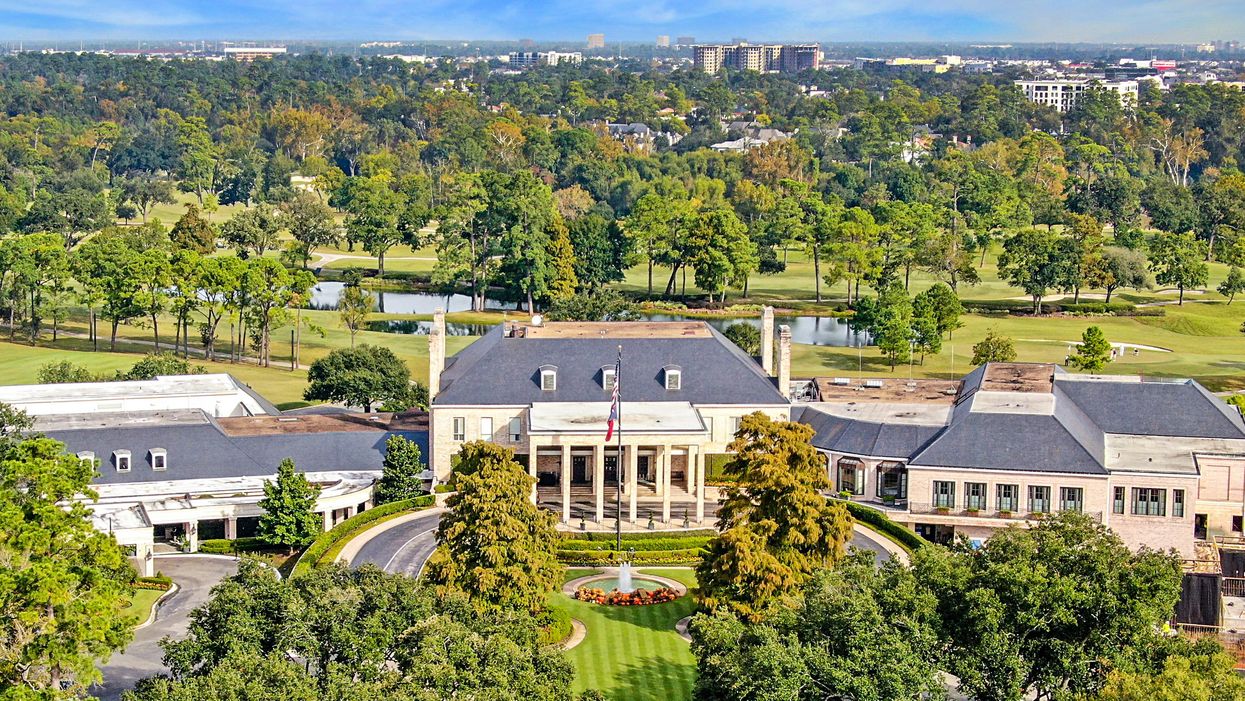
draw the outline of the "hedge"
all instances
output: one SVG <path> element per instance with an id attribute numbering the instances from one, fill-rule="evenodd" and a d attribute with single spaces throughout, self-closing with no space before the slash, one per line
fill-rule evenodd
<path id="1" fill-rule="evenodd" d="M 198 546 L 198 552 L 208 554 L 230 554 L 248 552 L 260 552 L 270 550 L 280 550 L 281 546 L 273 546 L 256 537 L 246 537 L 233 540 L 225 539 L 214 539 L 200 540 Z"/>
<path id="2" fill-rule="evenodd" d="M 632 549 L 649 551 L 694 549 L 706 547 L 712 536 L 692 536 L 688 537 L 673 537 L 646 539 L 633 539 L 625 536 L 622 541 L 622 551 Z M 566 540 L 559 544 L 559 549 L 564 550 L 589 551 L 615 550 L 615 541 L 585 540 L 575 538 Z"/>
<path id="3" fill-rule="evenodd" d="M 722 483 L 729 483 L 734 481 L 734 477 L 725 474 L 725 466 L 734 456 L 733 454 L 715 453 L 711 453 L 704 456 L 705 464 L 705 480 L 707 484 Z"/>
<path id="4" fill-rule="evenodd" d="M 373 522 L 385 517 L 402 511 L 428 508 L 435 504 L 435 497 L 431 495 L 424 495 L 413 499 L 393 502 L 381 505 L 349 518 L 338 524 L 328 531 L 322 533 L 302 552 L 293 570 L 295 574 L 306 571 L 319 564 L 320 560 L 333 545 Z"/>
<path id="5" fill-rule="evenodd" d="M 706 552 L 702 547 L 674 550 L 639 550 L 634 552 L 609 550 L 557 550 L 557 559 L 564 564 L 593 566 L 598 565 L 614 565 L 619 564 L 630 557 L 633 565 L 685 565 L 698 563 Z"/>
<path id="6" fill-rule="evenodd" d="M 569 637 L 573 629 L 570 615 L 565 609 L 548 607 L 538 617 L 538 623 L 540 624 L 539 641 L 541 645 L 552 645 L 560 643 Z"/>
<path id="7" fill-rule="evenodd" d="M 1066 300 L 1043 301 L 1041 305 L 1042 312 L 1047 314 L 1062 313 L 1076 315 L 1152 316 L 1162 316 L 1166 311 L 1160 307 L 1138 307 L 1130 302 L 1116 301 L 1109 303 L 1101 301 L 1088 301 L 1076 303 Z M 964 303 L 965 311 L 971 313 L 994 312 L 1004 312 L 1016 315 L 1031 315 L 1034 307 L 1030 301 L 1010 300 L 973 300 Z"/>
<path id="8" fill-rule="evenodd" d="M 161 591 L 168 591 L 172 586 L 172 579 L 162 574 L 158 574 L 155 576 L 137 578 L 131 585 L 136 589 L 141 589 Z"/>
<path id="9" fill-rule="evenodd" d="M 891 520 L 885 513 L 856 502 L 845 500 L 837 502 L 845 504 L 849 512 L 855 520 L 870 527 L 893 540 L 910 552 L 916 551 L 929 543 L 914 532 Z"/>

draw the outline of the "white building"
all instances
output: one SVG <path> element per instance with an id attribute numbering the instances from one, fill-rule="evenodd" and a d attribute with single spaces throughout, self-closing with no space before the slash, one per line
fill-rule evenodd
<path id="1" fill-rule="evenodd" d="M 1118 81 L 1099 81 L 1087 78 L 1059 78 L 1053 79 L 1018 80 L 1014 82 L 1022 91 L 1027 99 L 1033 102 L 1051 107 L 1060 112 L 1068 112 L 1087 90 L 1095 88 L 1104 89 L 1115 93 L 1125 105 L 1135 104 L 1138 98 L 1139 86 L 1136 80 Z"/>

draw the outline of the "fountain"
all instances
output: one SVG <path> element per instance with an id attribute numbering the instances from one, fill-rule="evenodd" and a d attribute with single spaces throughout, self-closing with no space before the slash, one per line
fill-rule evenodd
<path id="1" fill-rule="evenodd" d="M 627 594 L 632 593 L 635 589 L 632 582 L 631 563 L 628 561 L 621 564 L 619 571 L 616 590 L 622 593 Z"/>

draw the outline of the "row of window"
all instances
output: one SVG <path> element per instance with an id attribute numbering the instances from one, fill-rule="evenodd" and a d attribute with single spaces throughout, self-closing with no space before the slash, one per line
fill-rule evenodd
<path id="1" fill-rule="evenodd" d="M 132 455 L 130 450 L 117 450 L 112 453 L 114 469 L 120 473 L 127 473 L 131 471 L 132 465 Z M 149 462 L 153 471 L 163 471 L 167 469 L 167 451 L 162 448 L 154 448 L 149 451 Z M 94 451 L 83 451 L 76 454 L 77 458 L 84 464 L 95 465 L 96 457 Z"/>
<path id="2" fill-rule="evenodd" d="M 1132 488 L 1131 515 L 1167 516 L 1167 490 L 1155 488 Z M 1049 513 L 1053 510 L 1051 486 L 1031 485 L 1027 489 L 1027 513 Z M 965 482 L 963 506 L 966 510 L 986 511 L 988 507 L 988 484 L 979 482 Z M 1020 486 L 1013 484 L 997 484 L 995 488 L 995 511 L 1019 512 Z M 934 481 L 932 485 L 933 491 L 933 507 L 938 508 L 955 508 L 957 503 L 956 494 L 957 483 L 952 481 Z M 1084 489 L 1079 487 L 1060 487 L 1058 491 L 1058 511 L 1084 511 Z M 1185 512 L 1185 494 L 1183 489 L 1172 489 L 1172 517 L 1183 517 Z M 1113 513 L 1125 514 L 1127 491 L 1125 487 L 1113 487 Z"/>
<path id="3" fill-rule="evenodd" d="M 557 376 L 558 368 L 554 365 L 542 365 L 540 369 L 540 384 L 542 391 L 557 391 Z M 663 382 L 666 389 L 672 391 L 681 390 L 681 368 L 675 364 L 663 368 Z M 599 377 L 601 386 L 604 391 L 613 391 L 616 381 L 616 366 L 603 366 L 600 371 Z"/>
<path id="4" fill-rule="evenodd" d="M 903 463 L 887 461 L 878 465 L 874 496 L 881 498 L 907 499 L 907 470 Z M 858 496 L 865 495 L 866 479 L 864 464 L 861 460 L 853 458 L 841 458 L 837 464 L 837 478 L 838 490 Z"/>
<path id="5" fill-rule="evenodd" d="M 466 441 L 466 417 L 452 417 L 452 440 L 458 442 Z M 512 417 L 508 423 L 508 441 L 515 444 L 521 440 L 522 422 L 521 417 Z M 479 435 L 482 439 L 489 440 L 493 439 L 494 422 L 492 417 L 480 417 Z M 714 433 L 714 422 L 713 417 L 704 417 L 705 427 L 712 441 Z M 731 417 L 731 436 L 738 432 L 742 417 Z"/>

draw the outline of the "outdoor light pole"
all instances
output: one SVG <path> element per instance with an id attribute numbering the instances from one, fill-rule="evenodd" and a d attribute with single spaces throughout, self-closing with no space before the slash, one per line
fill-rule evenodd
<path id="1" fill-rule="evenodd" d="M 620 383 L 622 352 L 622 345 L 618 344 L 618 361 L 614 379 L 615 385 L 615 390 L 618 394 L 617 405 L 617 429 L 616 476 L 616 551 L 621 551 L 622 491 L 623 463 L 622 453 L 621 404 Z"/>

